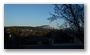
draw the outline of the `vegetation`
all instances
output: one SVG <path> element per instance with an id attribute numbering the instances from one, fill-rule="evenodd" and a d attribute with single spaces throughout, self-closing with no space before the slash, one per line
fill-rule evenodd
<path id="1" fill-rule="evenodd" d="M 61 26 L 63 30 L 64 29 L 66 33 L 67 31 L 67 34 L 72 33 L 69 35 L 72 35 L 78 38 L 84 43 L 84 5 L 82 4 L 55 4 L 54 7 L 55 5 L 54 10 L 54 14 L 51 14 L 50 12 L 51 17 L 47 19 L 51 21 L 49 22 L 55 21 L 53 20 L 61 19 L 65 20 L 65 23 L 60 26 L 59 25 L 59 24 L 57 25 L 61 28 Z"/>
<path id="2" fill-rule="evenodd" d="M 50 29 L 46 29 L 34 27 L 4 27 L 4 40 L 5 44 L 4 42 L 5 46 L 4 44 L 5 48 L 15 48 L 16 45 L 18 49 L 19 45 L 42 45 L 46 46 L 45 45 L 49 46 L 53 45 L 51 44 L 53 39 L 55 41 L 52 43 L 73 43 L 74 42 L 74 38 L 68 35 L 63 31 L 65 30 L 60 30 Z M 8 36 L 12 35 L 11 36 L 11 37 Z"/>

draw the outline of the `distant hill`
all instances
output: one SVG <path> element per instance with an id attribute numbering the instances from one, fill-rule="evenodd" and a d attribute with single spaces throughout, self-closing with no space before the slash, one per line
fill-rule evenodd
<path id="1" fill-rule="evenodd" d="M 3 26 L 6 27 L 16 27 L 27 28 L 38 28 L 49 29 L 54 29 L 54 27 L 52 27 L 49 25 L 41 25 L 43 26 L 38 26 L 34 27 L 30 26 Z"/>
<path id="2" fill-rule="evenodd" d="M 38 26 L 36 27 L 47 29 L 52 29 L 54 28 L 49 25 L 41 25 L 43 26 Z"/>

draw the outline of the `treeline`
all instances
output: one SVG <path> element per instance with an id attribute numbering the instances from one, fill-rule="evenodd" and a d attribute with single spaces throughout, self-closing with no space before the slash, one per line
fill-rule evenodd
<path id="1" fill-rule="evenodd" d="M 19 37 L 23 37 L 36 36 L 43 36 L 43 37 L 50 32 L 52 31 L 50 29 L 46 29 L 34 27 L 4 27 L 4 32 L 11 34 L 13 36 Z"/>

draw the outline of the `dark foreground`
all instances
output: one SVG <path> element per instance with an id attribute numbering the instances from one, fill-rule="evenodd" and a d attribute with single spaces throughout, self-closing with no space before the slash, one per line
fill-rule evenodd
<path id="1" fill-rule="evenodd" d="M 45 46 L 33 45 L 22 45 L 20 46 L 9 46 L 9 48 L 4 48 L 7 49 L 84 49 L 84 46 L 47 46 L 43 45 Z"/>
<path id="2" fill-rule="evenodd" d="M 65 29 L 64 31 L 62 30 L 55 30 L 43 29 L 39 28 L 27 27 L 5 27 L 4 32 L 4 49 L 84 49 L 84 40 L 82 39 L 85 39 L 81 36 L 84 36 L 80 34 L 80 35 L 73 35 L 73 33 L 72 32 L 68 32 L 66 33 Z M 78 38 L 78 36 L 79 36 L 83 38 Z"/>
<path id="3" fill-rule="evenodd" d="M 84 49 L 84 46 L 82 42 L 78 40 L 78 39 L 71 42 L 66 42 L 68 41 L 64 42 L 66 41 L 62 42 L 64 41 L 60 42 L 57 42 L 53 40 L 48 39 L 46 38 L 47 39 L 39 37 L 38 38 L 34 37 L 31 37 L 27 38 L 29 37 L 24 38 L 20 37 L 22 38 L 9 39 L 8 41 L 6 40 L 4 44 L 4 48 L 7 49 Z"/>

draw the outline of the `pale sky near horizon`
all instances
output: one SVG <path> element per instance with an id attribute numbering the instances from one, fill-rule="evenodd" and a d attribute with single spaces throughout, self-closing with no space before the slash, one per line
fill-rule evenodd
<path id="1" fill-rule="evenodd" d="M 50 22 L 50 21 L 46 19 L 52 16 L 49 14 L 49 12 L 52 13 L 54 12 L 54 6 L 50 4 L 4 4 L 4 26 L 38 26 L 45 25 L 49 25 L 53 27 L 56 27 L 57 23 L 63 23 L 63 20 L 56 20 L 51 23 Z"/>

